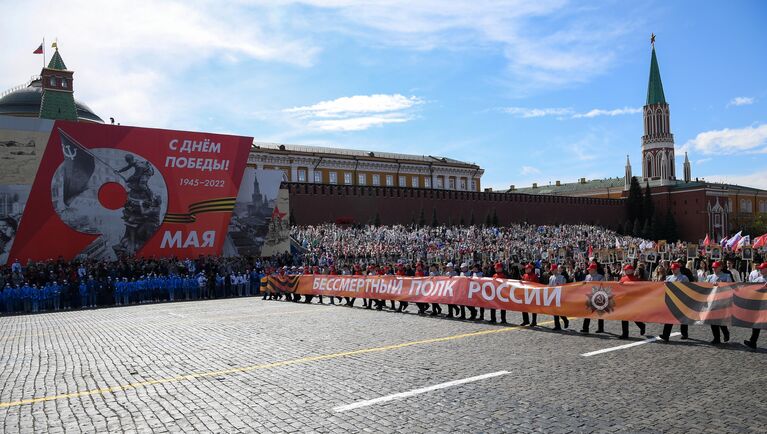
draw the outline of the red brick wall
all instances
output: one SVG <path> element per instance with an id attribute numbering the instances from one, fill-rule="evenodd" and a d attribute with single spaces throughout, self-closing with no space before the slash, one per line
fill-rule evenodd
<path id="1" fill-rule="evenodd" d="M 449 218 L 457 225 L 462 217 L 467 225 L 470 221 L 472 210 L 476 224 L 484 223 L 486 216 L 495 210 L 502 225 L 512 222 L 526 222 L 544 224 L 571 224 L 582 223 L 602 225 L 614 229 L 625 220 L 625 206 L 623 200 L 553 196 L 540 196 L 510 193 L 465 192 L 423 189 L 324 185 L 293 183 L 287 183 L 283 186 L 289 189 L 291 214 L 296 224 L 315 224 L 350 219 L 357 223 L 373 222 L 377 213 L 382 224 L 408 224 L 419 219 L 422 208 L 427 222 L 431 222 L 433 209 L 436 209 L 438 222 L 445 224 Z"/>

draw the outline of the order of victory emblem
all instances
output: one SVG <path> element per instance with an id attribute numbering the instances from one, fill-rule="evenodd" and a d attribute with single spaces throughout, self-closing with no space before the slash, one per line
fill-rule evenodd
<path id="1" fill-rule="evenodd" d="M 597 313 L 598 315 L 602 315 L 605 313 L 609 313 L 613 311 L 615 307 L 615 303 L 614 296 L 610 288 L 599 286 L 593 286 L 591 292 L 591 293 L 587 295 L 586 307 L 593 313 Z"/>

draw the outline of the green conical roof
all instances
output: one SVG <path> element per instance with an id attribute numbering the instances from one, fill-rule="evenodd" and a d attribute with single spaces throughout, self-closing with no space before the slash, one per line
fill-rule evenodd
<path id="1" fill-rule="evenodd" d="M 648 87 L 647 98 L 646 105 L 657 104 L 666 104 L 659 68 L 654 47 L 653 45 L 652 51 L 651 64 Z"/>
<path id="2" fill-rule="evenodd" d="M 66 70 L 66 67 L 60 55 L 59 54 L 58 49 L 56 49 L 49 63 L 47 68 L 51 69 L 60 70 Z"/>

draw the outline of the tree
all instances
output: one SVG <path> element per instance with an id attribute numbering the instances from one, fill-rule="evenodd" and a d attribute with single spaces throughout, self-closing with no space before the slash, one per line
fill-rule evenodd
<path id="1" fill-rule="evenodd" d="M 452 215 L 449 215 L 447 221 L 447 226 L 451 227 L 453 226 L 453 222 Z"/>
<path id="2" fill-rule="evenodd" d="M 459 223 L 461 227 L 464 227 L 465 225 L 465 220 L 463 216 L 460 217 L 460 221 Z"/>
<path id="3" fill-rule="evenodd" d="M 665 227 L 659 219 L 653 214 L 650 220 L 650 224 L 652 233 L 651 239 L 656 240 L 666 239 Z"/>
<path id="4" fill-rule="evenodd" d="M 632 222 L 628 219 L 624 221 L 623 229 L 622 233 L 624 234 L 622 235 L 633 235 L 632 228 L 633 228 L 632 223 Z"/>
<path id="5" fill-rule="evenodd" d="M 634 221 L 631 234 L 636 237 L 640 237 L 641 235 L 641 228 L 638 217 Z"/>
<path id="6" fill-rule="evenodd" d="M 636 177 L 631 177 L 630 186 L 628 196 L 626 200 L 626 213 L 628 221 L 643 220 L 642 212 L 642 190 Z"/>
<path id="7" fill-rule="evenodd" d="M 666 239 L 670 242 L 676 242 L 679 238 L 677 231 L 676 222 L 674 217 L 669 208 L 667 211 L 664 223 L 665 235 Z"/>
<path id="8" fill-rule="evenodd" d="M 647 239 L 651 239 L 653 235 L 651 223 L 649 219 L 645 219 L 644 225 L 641 233 L 641 237 Z"/>
<path id="9" fill-rule="evenodd" d="M 497 227 L 499 226 L 499 221 L 497 213 L 495 208 L 494 207 L 491 220 L 492 226 Z"/>
<path id="10" fill-rule="evenodd" d="M 422 208 L 421 208 L 419 217 L 418 224 L 421 228 L 422 227 L 426 226 L 426 222 L 424 209 Z"/>
<path id="11" fill-rule="evenodd" d="M 642 209 L 642 214 L 644 219 L 650 219 L 655 215 L 654 205 L 652 200 L 651 193 L 649 185 L 649 180 L 646 185 L 643 198 Z"/>
<path id="12" fill-rule="evenodd" d="M 485 225 L 486 227 L 490 227 L 492 224 L 491 214 L 488 212 L 487 216 L 486 214 Z"/>
<path id="13" fill-rule="evenodd" d="M 471 226 L 475 226 L 476 224 L 474 211 L 472 208 L 470 216 L 470 220 L 469 225 Z"/>
<path id="14" fill-rule="evenodd" d="M 374 219 L 374 225 L 377 227 L 381 225 L 381 220 L 380 216 L 378 212 L 376 212 Z"/>
<path id="15" fill-rule="evenodd" d="M 436 208 L 435 206 L 433 209 L 431 226 L 434 227 L 435 227 L 439 225 L 437 217 L 437 213 Z"/>

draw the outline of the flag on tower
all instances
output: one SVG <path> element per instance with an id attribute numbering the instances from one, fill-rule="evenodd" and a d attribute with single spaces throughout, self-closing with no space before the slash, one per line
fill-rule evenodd
<path id="1" fill-rule="evenodd" d="M 41 43 L 38 48 L 33 51 L 33 54 L 43 54 L 43 44 Z"/>

